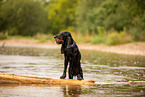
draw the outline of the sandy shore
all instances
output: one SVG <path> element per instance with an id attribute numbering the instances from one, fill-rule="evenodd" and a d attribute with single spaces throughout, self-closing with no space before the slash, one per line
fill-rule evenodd
<path id="1" fill-rule="evenodd" d="M 125 44 L 114 46 L 100 45 L 89 45 L 83 46 L 85 45 L 80 45 L 80 48 L 85 49 L 96 50 L 106 52 L 116 53 L 121 54 L 136 55 L 140 55 L 145 56 L 145 43 L 128 43 L 130 44 Z"/>
<path id="2" fill-rule="evenodd" d="M 130 44 L 125 44 L 114 46 L 100 45 L 84 44 L 78 44 L 79 48 L 81 49 L 96 50 L 106 52 L 108 52 L 122 54 L 136 55 L 140 55 L 145 56 L 145 43 L 128 43 Z M 38 40 L 21 39 L 20 39 L 13 39 L 9 40 L 0 40 L 0 44 L 1 48 L 3 46 L 31 46 L 35 47 L 50 48 L 60 48 L 60 45 L 56 45 L 55 42 L 47 41 L 49 42 L 42 43 L 38 43 Z"/>

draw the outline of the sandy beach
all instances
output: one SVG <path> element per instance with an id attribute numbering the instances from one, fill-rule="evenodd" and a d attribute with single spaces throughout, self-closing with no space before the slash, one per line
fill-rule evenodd
<path id="1" fill-rule="evenodd" d="M 121 54 L 136 55 L 138 55 L 145 56 L 145 43 L 135 42 L 136 43 L 121 44 L 122 45 L 110 46 L 101 44 L 97 45 L 89 44 L 76 44 L 78 45 L 80 49 L 95 50 L 106 52 L 116 53 Z M 60 48 L 60 45 L 55 44 L 55 42 L 49 41 L 48 41 L 44 43 L 39 43 L 38 40 L 22 39 L 12 39 L 8 40 L 0 40 L 0 45 L 1 47 L 6 46 L 26 46 L 31 47 L 29 46 L 35 47 L 50 48 Z"/>

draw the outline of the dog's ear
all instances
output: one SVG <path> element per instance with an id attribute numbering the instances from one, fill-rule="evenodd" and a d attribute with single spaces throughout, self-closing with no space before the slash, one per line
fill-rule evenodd
<path id="1" fill-rule="evenodd" d="M 61 54 L 65 54 L 63 53 L 70 48 L 71 48 L 72 41 L 73 41 L 71 37 L 68 36 L 65 41 L 63 45 L 62 43 L 61 50 Z"/>
<path id="2" fill-rule="evenodd" d="M 64 54 L 65 50 L 64 46 L 61 46 L 61 54 Z"/>
<path id="3" fill-rule="evenodd" d="M 67 48 L 71 48 L 71 46 L 73 42 L 73 41 L 72 37 L 68 36 L 67 39 Z"/>

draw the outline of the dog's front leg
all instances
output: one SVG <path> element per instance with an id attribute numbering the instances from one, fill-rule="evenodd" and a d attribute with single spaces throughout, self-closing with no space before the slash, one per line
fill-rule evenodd
<path id="1" fill-rule="evenodd" d="M 66 72 L 68 64 L 68 60 L 66 56 L 65 58 L 64 63 L 64 69 L 63 74 L 60 78 L 60 79 L 64 79 L 66 76 Z"/>

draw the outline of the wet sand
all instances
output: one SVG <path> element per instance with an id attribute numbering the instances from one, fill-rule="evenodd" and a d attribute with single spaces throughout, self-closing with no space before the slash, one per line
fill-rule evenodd
<path id="1" fill-rule="evenodd" d="M 135 42 L 137 43 L 120 44 L 122 45 L 110 46 L 101 44 L 97 45 L 87 44 L 78 44 L 79 48 L 81 49 L 96 50 L 106 52 L 116 53 L 121 54 L 136 55 L 140 55 L 145 56 L 145 43 Z M 60 45 L 55 44 L 55 42 L 49 41 L 48 41 L 44 43 L 39 43 L 38 40 L 22 39 L 13 39 L 9 40 L 0 40 L 0 45 L 1 47 L 10 46 L 24 46 L 31 47 L 29 46 L 35 47 L 50 48 L 60 48 Z"/>

